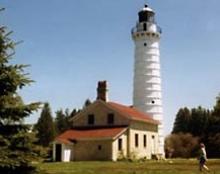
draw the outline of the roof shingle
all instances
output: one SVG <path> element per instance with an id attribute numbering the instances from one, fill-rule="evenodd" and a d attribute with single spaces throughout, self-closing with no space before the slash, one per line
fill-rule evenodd
<path id="1" fill-rule="evenodd" d="M 143 112 L 138 111 L 136 108 L 132 107 L 130 107 L 116 103 L 112 102 L 108 102 L 107 104 L 109 105 L 120 112 L 123 115 L 129 118 L 134 120 L 138 120 L 154 124 L 160 124 L 160 122 L 156 120 L 155 120 L 147 114 Z"/>
<path id="2" fill-rule="evenodd" d="M 125 131 L 128 128 L 122 127 L 118 127 L 114 128 L 99 128 L 93 129 L 77 130 L 71 129 L 73 130 L 68 130 L 63 133 L 57 137 L 56 138 L 55 140 L 66 144 L 71 143 L 71 141 L 75 140 L 92 139 L 113 139 Z"/>

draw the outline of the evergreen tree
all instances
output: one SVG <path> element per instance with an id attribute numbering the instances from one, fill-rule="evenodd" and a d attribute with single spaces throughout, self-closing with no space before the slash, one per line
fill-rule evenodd
<path id="1" fill-rule="evenodd" d="M 49 146 L 50 142 L 54 139 L 55 135 L 55 129 L 53 120 L 49 103 L 45 103 L 41 113 L 40 118 L 39 118 L 37 123 L 35 127 L 37 131 L 37 135 L 39 144 L 46 147 Z"/>
<path id="2" fill-rule="evenodd" d="M 57 134 L 60 134 L 67 130 L 72 128 L 72 124 L 71 120 L 74 116 L 80 112 L 81 112 L 81 109 L 78 109 L 78 111 L 75 107 L 71 112 L 72 113 L 69 113 L 69 109 L 67 107 L 67 110 L 66 108 L 64 112 L 62 109 L 61 109 L 56 112 L 55 123 L 55 127 Z M 91 103 L 90 99 L 86 99 L 84 103 L 82 108 L 84 109 L 85 108 L 91 104 L 92 102 Z"/>
<path id="3" fill-rule="evenodd" d="M 173 130 L 172 133 L 181 133 L 179 132 L 185 133 L 189 132 L 189 127 L 191 116 L 190 110 L 186 107 L 184 108 L 179 109 L 178 114 L 177 112 L 176 118 L 174 124 Z"/>
<path id="4" fill-rule="evenodd" d="M 200 141 L 204 142 L 206 145 L 207 152 L 209 157 L 213 157 L 218 158 L 220 157 L 220 97 L 219 95 L 216 99 L 216 103 L 213 110 L 211 111 L 205 109 L 200 106 L 196 108 L 193 108 L 190 110 L 186 108 L 182 109 L 182 107 L 178 112 L 176 116 L 172 133 L 174 134 L 182 132 L 185 133 L 189 133 L 196 137 L 199 137 Z"/>
<path id="5" fill-rule="evenodd" d="M 72 113 L 69 113 L 69 109 L 68 108 L 65 110 L 65 114 L 66 126 L 66 130 L 71 129 L 72 125 L 72 124 L 71 120 L 70 122 L 71 116 Z"/>
<path id="6" fill-rule="evenodd" d="M 209 118 L 209 122 L 206 134 L 205 140 L 207 147 L 207 152 L 209 156 L 209 157 L 218 158 L 220 157 L 220 97 L 219 95 L 216 99 L 216 103 L 212 112 Z"/>
<path id="7" fill-rule="evenodd" d="M 83 108 L 85 108 L 91 104 L 92 102 L 91 103 L 90 99 L 86 99 L 86 101 L 84 103 Z"/>
<path id="8" fill-rule="evenodd" d="M 68 108 L 67 110 L 66 108 L 65 112 L 64 114 L 62 109 L 61 109 L 57 111 L 56 114 L 55 122 L 56 128 L 58 134 L 62 133 L 67 130 L 71 128 L 70 116 Z"/>
<path id="9" fill-rule="evenodd" d="M 194 136 L 200 136 L 198 137 L 203 138 L 204 135 L 206 131 L 208 125 L 209 111 L 208 111 L 200 106 L 197 108 L 193 108 L 191 111 L 191 119 L 189 124 L 189 128 L 188 132 L 189 132 Z"/>
<path id="10" fill-rule="evenodd" d="M 216 103 L 214 107 L 213 111 L 210 117 L 209 118 L 209 133 L 215 134 L 216 133 L 220 133 L 220 97 L 219 95 L 216 99 Z"/>
<path id="11" fill-rule="evenodd" d="M 69 116 L 70 118 L 70 119 L 74 117 L 78 112 L 77 109 L 73 109 Z"/>
<path id="12" fill-rule="evenodd" d="M 55 122 L 55 126 L 56 128 L 57 134 L 60 134 L 67 130 L 72 128 L 72 123 L 71 119 L 77 114 L 82 111 L 80 109 L 78 110 L 74 108 L 69 114 L 69 110 L 67 107 L 67 110 L 66 108 L 64 112 L 62 109 L 61 109 L 56 112 Z M 83 107 L 87 107 L 91 103 L 89 99 L 88 98 L 85 102 Z"/>
<path id="13" fill-rule="evenodd" d="M 11 33 L 7 29 L 6 27 L 0 26 L 0 173 L 9 174 L 20 173 L 24 174 L 28 174 L 35 171 L 35 167 L 32 166 L 31 161 L 35 159 L 36 155 L 33 151 L 34 147 L 31 136 L 28 132 L 28 126 L 24 124 L 23 120 L 31 114 L 38 109 L 40 103 L 24 104 L 21 97 L 19 96 L 18 91 L 19 90 L 33 82 L 24 72 L 26 65 L 11 64 L 10 61 L 13 58 L 15 46 L 16 45 L 9 37 Z"/>
<path id="14" fill-rule="evenodd" d="M 206 146 L 207 153 L 209 158 L 219 158 L 220 156 L 220 133 L 212 134 L 213 133 L 209 134 L 206 141 L 205 140 Z"/>

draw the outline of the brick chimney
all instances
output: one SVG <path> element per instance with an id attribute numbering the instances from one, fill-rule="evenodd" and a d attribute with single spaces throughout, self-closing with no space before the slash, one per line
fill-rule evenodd
<path id="1" fill-rule="evenodd" d="M 100 81 L 98 82 L 97 93 L 97 100 L 101 100 L 107 102 L 108 100 L 108 93 L 107 95 L 108 91 L 107 86 L 107 81 Z"/>

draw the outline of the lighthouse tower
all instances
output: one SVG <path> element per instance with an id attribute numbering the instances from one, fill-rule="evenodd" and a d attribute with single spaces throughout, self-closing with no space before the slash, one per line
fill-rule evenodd
<path id="1" fill-rule="evenodd" d="M 163 123 L 163 119 L 162 96 L 161 86 L 160 67 L 160 56 L 159 45 L 161 34 L 161 30 L 156 23 L 155 18 L 155 13 L 152 9 L 145 5 L 143 9 L 138 13 L 139 19 L 136 25 L 132 30 L 132 37 L 135 44 L 135 54 L 133 92 L 133 106 L 139 110 L 143 112 L 147 113 L 155 119 L 161 122 L 158 129 L 159 135 L 158 141 L 159 145 L 159 150 L 153 153 L 159 153 L 164 155 L 164 146 Z"/>

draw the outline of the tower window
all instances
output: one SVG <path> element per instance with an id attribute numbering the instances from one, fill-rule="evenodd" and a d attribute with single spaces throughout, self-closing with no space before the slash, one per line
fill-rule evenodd
<path id="1" fill-rule="evenodd" d="M 89 114 L 88 117 L 88 124 L 90 125 L 94 125 L 95 119 L 94 114 Z"/>
<path id="2" fill-rule="evenodd" d="M 144 43 L 144 46 L 147 46 L 147 43 Z"/>
<path id="3" fill-rule="evenodd" d="M 139 143 L 138 136 L 138 134 L 135 134 L 135 147 L 138 147 Z"/>
<path id="4" fill-rule="evenodd" d="M 143 30 L 146 31 L 147 31 L 147 24 L 145 22 L 143 25 Z"/>
<path id="5" fill-rule="evenodd" d="M 152 100 L 152 104 L 155 104 L 155 102 L 156 101 Z"/>
<path id="6" fill-rule="evenodd" d="M 115 114 L 111 113 L 109 115 L 108 113 L 107 120 L 108 124 L 114 124 L 114 115 Z"/>

